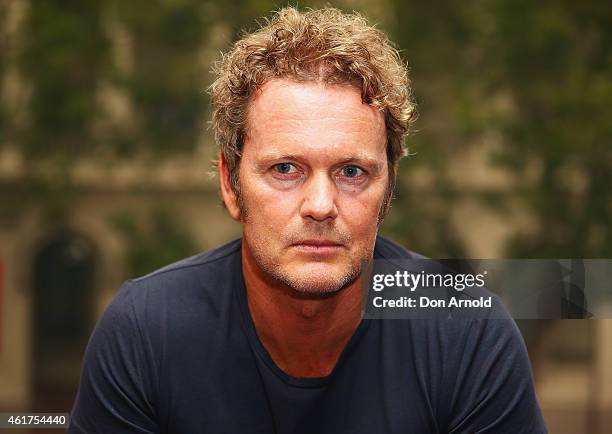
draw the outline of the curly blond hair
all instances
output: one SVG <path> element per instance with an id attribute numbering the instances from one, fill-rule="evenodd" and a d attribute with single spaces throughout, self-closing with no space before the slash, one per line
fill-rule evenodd
<path id="1" fill-rule="evenodd" d="M 399 158 L 406 155 L 404 143 L 410 125 L 416 114 L 415 106 L 412 100 L 407 68 L 397 51 L 384 33 L 372 26 L 358 13 L 348 14 L 331 7 L 303 12 L 287 7 L 278 11 L 255 32 L 244 34 L 213 68 L 217 78 L 210 88 L 212 111 L 212 123 L 215 139 L 227 163 L 232 188 L 241 204 L 238 173 L 242 147 L 246 136 L 248 107 L 251 97 L 265 82 L 275 78 L 282 78 L 300 82 L 321 82 L 331 84 L 348 84 L 359 88 L 363 102 L 377 108 L 384 113 L 387 137 L 387 155 L 389 170 L 389 183 L 384 208 L 385 214 L 393 191 Z"/>

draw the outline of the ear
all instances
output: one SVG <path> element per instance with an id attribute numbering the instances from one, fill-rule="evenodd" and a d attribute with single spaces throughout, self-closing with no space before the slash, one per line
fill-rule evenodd
<path id="1" fill-rule="evenodd" d="M 234 220 L 239 221 L 241 216 L 236 195 L 231 186 L 229 169 L 223 152 L 220 152 L 218 167 L 219 172 L 220 188 L 222 199 L 230 215 Z"/>

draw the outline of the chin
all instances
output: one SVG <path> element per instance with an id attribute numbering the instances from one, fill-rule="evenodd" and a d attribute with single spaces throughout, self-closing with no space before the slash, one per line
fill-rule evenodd
<path id="1" fill-rule="evenodd" d="M 332 294 L 341 290 L 356 280 L 360 273 L 359 265 L 355 266 L 345 267 L 341 270 L 334 267 L 318 264 L 314 266 L 305 266 L 297 272 L 287 273 L 278 279 L 294 290 L 302 294 L 318 295 L 316 294 Z"/>

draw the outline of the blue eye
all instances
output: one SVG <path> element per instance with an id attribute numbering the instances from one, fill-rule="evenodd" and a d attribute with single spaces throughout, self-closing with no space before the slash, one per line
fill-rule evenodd
<path id="1" fill-rule="evenodd" d="M 363 174 L 363 170 L 355 166 L 346 166 L 342 168 L 342 175 L 347 177 L 352 178 L 359 176 Z"/>
<path id="2" fill-rule="evenodd" d="M 294 165 L 289 163 L 284 162 L 274 165 L 274 169 L 278 172 L 284 174 L 294 173 L 297 170 Z"/>

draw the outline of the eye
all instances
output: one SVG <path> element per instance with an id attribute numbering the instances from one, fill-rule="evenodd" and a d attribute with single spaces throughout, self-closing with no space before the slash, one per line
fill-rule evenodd
<path id="1" fill-rule="evenodd" d="M 278 173 L 285 174 L 289 174 L 297 172 L 297 168 L 292 164 L 284 162 L 274 165 L 273 167 Z"/>
<path id="2" fill-rule="evenodd" d="M 342 175 L 349 178 L 354 178 L 359 176 L 363 174 L 364 173 L 363 169 L 362 169 L 358 167 L 349 165 L 342 168 Z"/>

